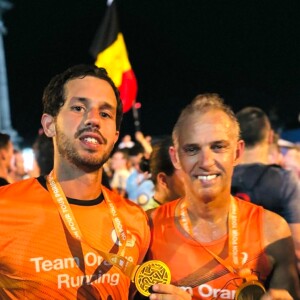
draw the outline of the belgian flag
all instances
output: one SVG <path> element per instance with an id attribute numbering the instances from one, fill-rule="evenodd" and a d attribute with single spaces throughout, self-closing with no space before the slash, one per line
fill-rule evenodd
<path id="1" fill-rule="evenodd" d="M 108 6 L 103 20 L 97 32 L 90 49 L 92 56 L 96 59 L 95 64 L 96 66 L 105 68 L 117 87 L 118 87 L 123 104 L 123 112 L 126 112 L 130 110 L 136 99 L 137 91 L 137 83 L 135 75 L 130 64 L 124 39 L 122 34 L 119 29 L 117 11 L 115 1 L 109 1 L 111 2 Z"/>

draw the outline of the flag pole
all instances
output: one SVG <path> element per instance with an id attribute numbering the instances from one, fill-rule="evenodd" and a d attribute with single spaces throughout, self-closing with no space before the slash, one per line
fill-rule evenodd
<path id="1" fill-rule="evenodd" d="M 132 106 L 132 110 L 134 122 L 135 129 L 136 133 L 137 131 L 141 131 L 140 122 L 139 114 L 138 109 L 140 107 L 136 107 L 138 106 L 136 102 L 135 100 Z"/>

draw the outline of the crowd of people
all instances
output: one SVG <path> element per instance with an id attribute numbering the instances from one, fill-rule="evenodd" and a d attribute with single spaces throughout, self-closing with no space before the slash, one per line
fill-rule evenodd
<path id="1" fill-rule="evenodd" d="M 43 98 L 42 129 L 32 147 L 35 155 L 36 171 L 29 173 L 22 169 L 22 156 L 19 149 L 15 149 L 9 135 L 0 132 L 0 201 L 0 299 L 145 299 L 232 299 L 288 300 L 300 298 L 299 276 L 300 272 L 300 148 L 294 144 L 287 147 L 273 130 L 267 114 L 258 107 L 246 107 L 235 114 L 218 94 L 199 94 L 181 112 L 171 134 L 157 137 L 148 136 L 137 130 L 133 138 L 128 134 L 120 137 L 123 109 L 118 90 L 104 68 L 79 64 L 70 68 L 52 78 L 44 91 Z M 152 274 L 156 269 L 144 268 L 140 281 L 134 281 L 137 271 L 143 264 L 152 261 L 166 264 L 169 270 Z M 170 272 L 171 279 L 164 282 L 165 272 Z"/>

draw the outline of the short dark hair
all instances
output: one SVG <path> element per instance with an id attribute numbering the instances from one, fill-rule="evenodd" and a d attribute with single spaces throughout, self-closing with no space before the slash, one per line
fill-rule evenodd
<path id="1" fill-rule="evenodd" d="M 158 173 L 163 172 L 168 176 L 172 176 L 175 170 L 169 154 L 169 149 L 173 144 L 171 136 L 167 136 L 157 142 L 153 145 L 153 149 L 150 156 L 150 168 L 151 178 L 155 185 L 157 182 L 157 177 Z"/>
<path id="2" fill-rule="evenodd" d="M 241 136 L 245 143 L 246 147 L 252 147 L 261 142 L 265 139 L 267 133 L 270 128 L 270 122 L 265 112 L 261 109 L 257 107 L 246 107 L 238 111 L 236 115 L 239 123 L 240 124 Z"/>
<path id="3" fill-rule="evenodd" d="M 86 65 L 82 64 L 80 65 L 76 65 L 53 77 L 47 86 L 44 91 L 42 100 L 43 102 L 43 112 L 49 114 L 55 118 L 59 112 L 60 108 L 64 105 L 65 101 L 65 86 L 68 81 L 79 78 L 83 78 L 87 76 L 92 76 L 107 81 L 111 86 L 113 90 L 116 97 L 117 102 L 116 123 L 116 127 L 119 131 L 123 115 L 123 107 L 119 92 L 112 79 L 108 76 L 107 71 L 103 68 L 99 68 L 93 65 Z"/>
<path id="4" fill-rule="evenodd" d="M 8 145 L 11 139 L 10 140 L 10 135 L 3 133 L 0 132 L 0 149 L 8 148 L 7 147 Z"/>

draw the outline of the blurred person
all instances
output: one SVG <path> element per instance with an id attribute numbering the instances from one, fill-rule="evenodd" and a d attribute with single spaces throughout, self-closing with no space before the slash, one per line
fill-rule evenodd
<path id="1" fill-rule="evenodd" d="M 11 180 L 11 182 L 16 182 L 24 179 L 28 177 L 29 176 L 27 171 L 25 167 L 24 157 L 23 156 L 22 150 L 16 149 L 14 149 L 13 154 L 13 156 L 11 160 L 11 166 L 9 174 L 9 176 Z"/>
<path id="2" fill-rule="evenodd" d="M 144 150 L 144 156 L 148 159 L 150 156 L 152 151 L 151 138 L 150 136 L 144 136 L 144 134 L 140 131 L 136 131 L 135 133 L 135 137 L 136 141 L 138 141 L 143 148 Z"/>
<path id="3" fill-rule="evenodd" d="M 147 202 L 151 199 L 154 193 L 154 185 L 151 179 L 151 175 L 149 169 L 148 158 L 145 157 L 145 151 L 140 143 L 136 143 L 133 147 L 129 149 L 129 153 L 132 169 L 126 183 L 126 191 L 129 199 L 137 204 L 142 205 Z"/>
<path id="4" fill-rule="evenodd" d="M 285 220 L 280 216 L 261 207 L 232 196 L 230 192 L 233 169 L 242 156 L 244 144 L 239 137 L 239 125 L 232 111 L 217 94 L 204 94 L 198 96 L 183 109 L 173 129 L 173 140 L 174 146 L 169 149 L 174 166 L 182 171 L 185 190 L 185 197 L 164 204 L 151 212 L 152 239 L 147 259 L 158 259 L 163 261 L 170 267 L 172 278 L 172 286 L 155 285 L 151 288 L 155 292 L 149 299 L 172 299 L 171 295 L 177 299 L 245 299 L 237 296 L 241 294 L 250 297 L 246 299 L 300 299 L 300 295 L 293 243 L 290 230 Z M 268 291 L 264 295 L 263 283 Z"/>
<path id="5" fill-rule="evenodd" d="M 269 165 L 269 148 L 273 143 L 274 132 L 271 127 L 270 120 L 263 110 L 257 107 L 245 107 L 236 114 L 241 130 L 241 138 L 245 144 L 245 150 L 242 156 L 239 164 L 235 167 L 232 182 L 232 193 L 237 196 L 243 199 L 262 206 L 267 209 L 279 214 L 287 221 L 290 227 L 294 241 L 296 254 L 298 262 L 298 270 L 300 273 L 300 183 L 292 172 L 285 170 L 277 164 L 273 165 Z"/>
<path id="6" fill-rule="evenodd" d="M 117 148 L 114 152 L 111 157 L 110 167 L 112 171 L 112 177 L 110 183 L 110 187 L 119 194 L 123 196 L 126 196 L 126 186 L 127 178 L 129 177 L 130 173 L 130 167 L 129 156 L 128 152 L 125 148 L 121 149 Z"/>
<path id="7" fill-rule="evenodd" d="M 95 66 L 79 65 L 70 68 L 52 78 L 43 94 L 43 113 L 41 121 L 45 134 L 53 139 L 54 151 L 53 169 L 49 175 L 24 180 L 0 188 L 0 265 L 0 299 L 131 299 L 134 292 L 131 288 L 131 281 L 122 266 L 122 262 L 134 267 L 142 261 L 149 244 L 150 234 L 145 213 L 141 208 L 101 185 L 102 173 L 102 166 L 108 158 L 118 138 L 122 116 L 122 103 L 117 89 L 105 70 Z"/>
<path id="8" fill-rule="evenodd" d="M 281 152 L 280 146 L 279 143 L 279 134 L 274 132 L 273 140 L 270 141 L 268 153 L 268 164 L 275 164 L 281 166 L 283 166 L 283 155 Z"/>
<path id="9" fill-rule="evenodd" d="M 131 148 L 133 147 L 135 143 L 134 142 L 129 134 L 126 134 L 122 139 L 120 143 L 118 144 L 118 148 L 122 149 L 127 148 Z"/>
<path id="10" fill-rule="evenodd" d="M 300 148 L 298 147 L 293 147 L 295 148 L 288 149 L 286 153 L 283 157 L 283 166 L 288 170 L 290 170 L 296 175 L 299 180 L 300 178 Z"/>
<path id="11" fill-rule="evenodd" d="M 12 160 L 14 152 L 14 148 L 13 144 L 9 135 L 4 133 L 0 133 L 0 186 L 6 185 L 10 183 L 11 181 L 9 174 L 10 172 Z"/>
<path id="12" fill-rule="evenodd" d="M 151 179 L 154 184 L 154 193 L 153 197 L 149 199 L 149 201 L 143 204 L 139 203 L 145 211 L 159 206 L 165 203 L 179 198 L 184 195 L 184 191 L 183 182 L 181 177 L 180 170 L 175 169 L 170 158 L 169 152 L 169 148 L 173 145 L 171 136 L 166 136 L 157 142 L 153 145 L 153 149 L 150 156 L 149 163 L 149 170 L 151 175 Z"/>
<path id="13" fill-rule="evenodd" d="M 54 157 L 54 148 L 52 138 L 48 137 L 45 133 L 44 131 L 41 131 L 37 137 L 33 145 L 33 149 L 35 157 L 39 170 L 40 175 L 44 175 L 49 174 L 52 169 L 53 169 Z"/>

